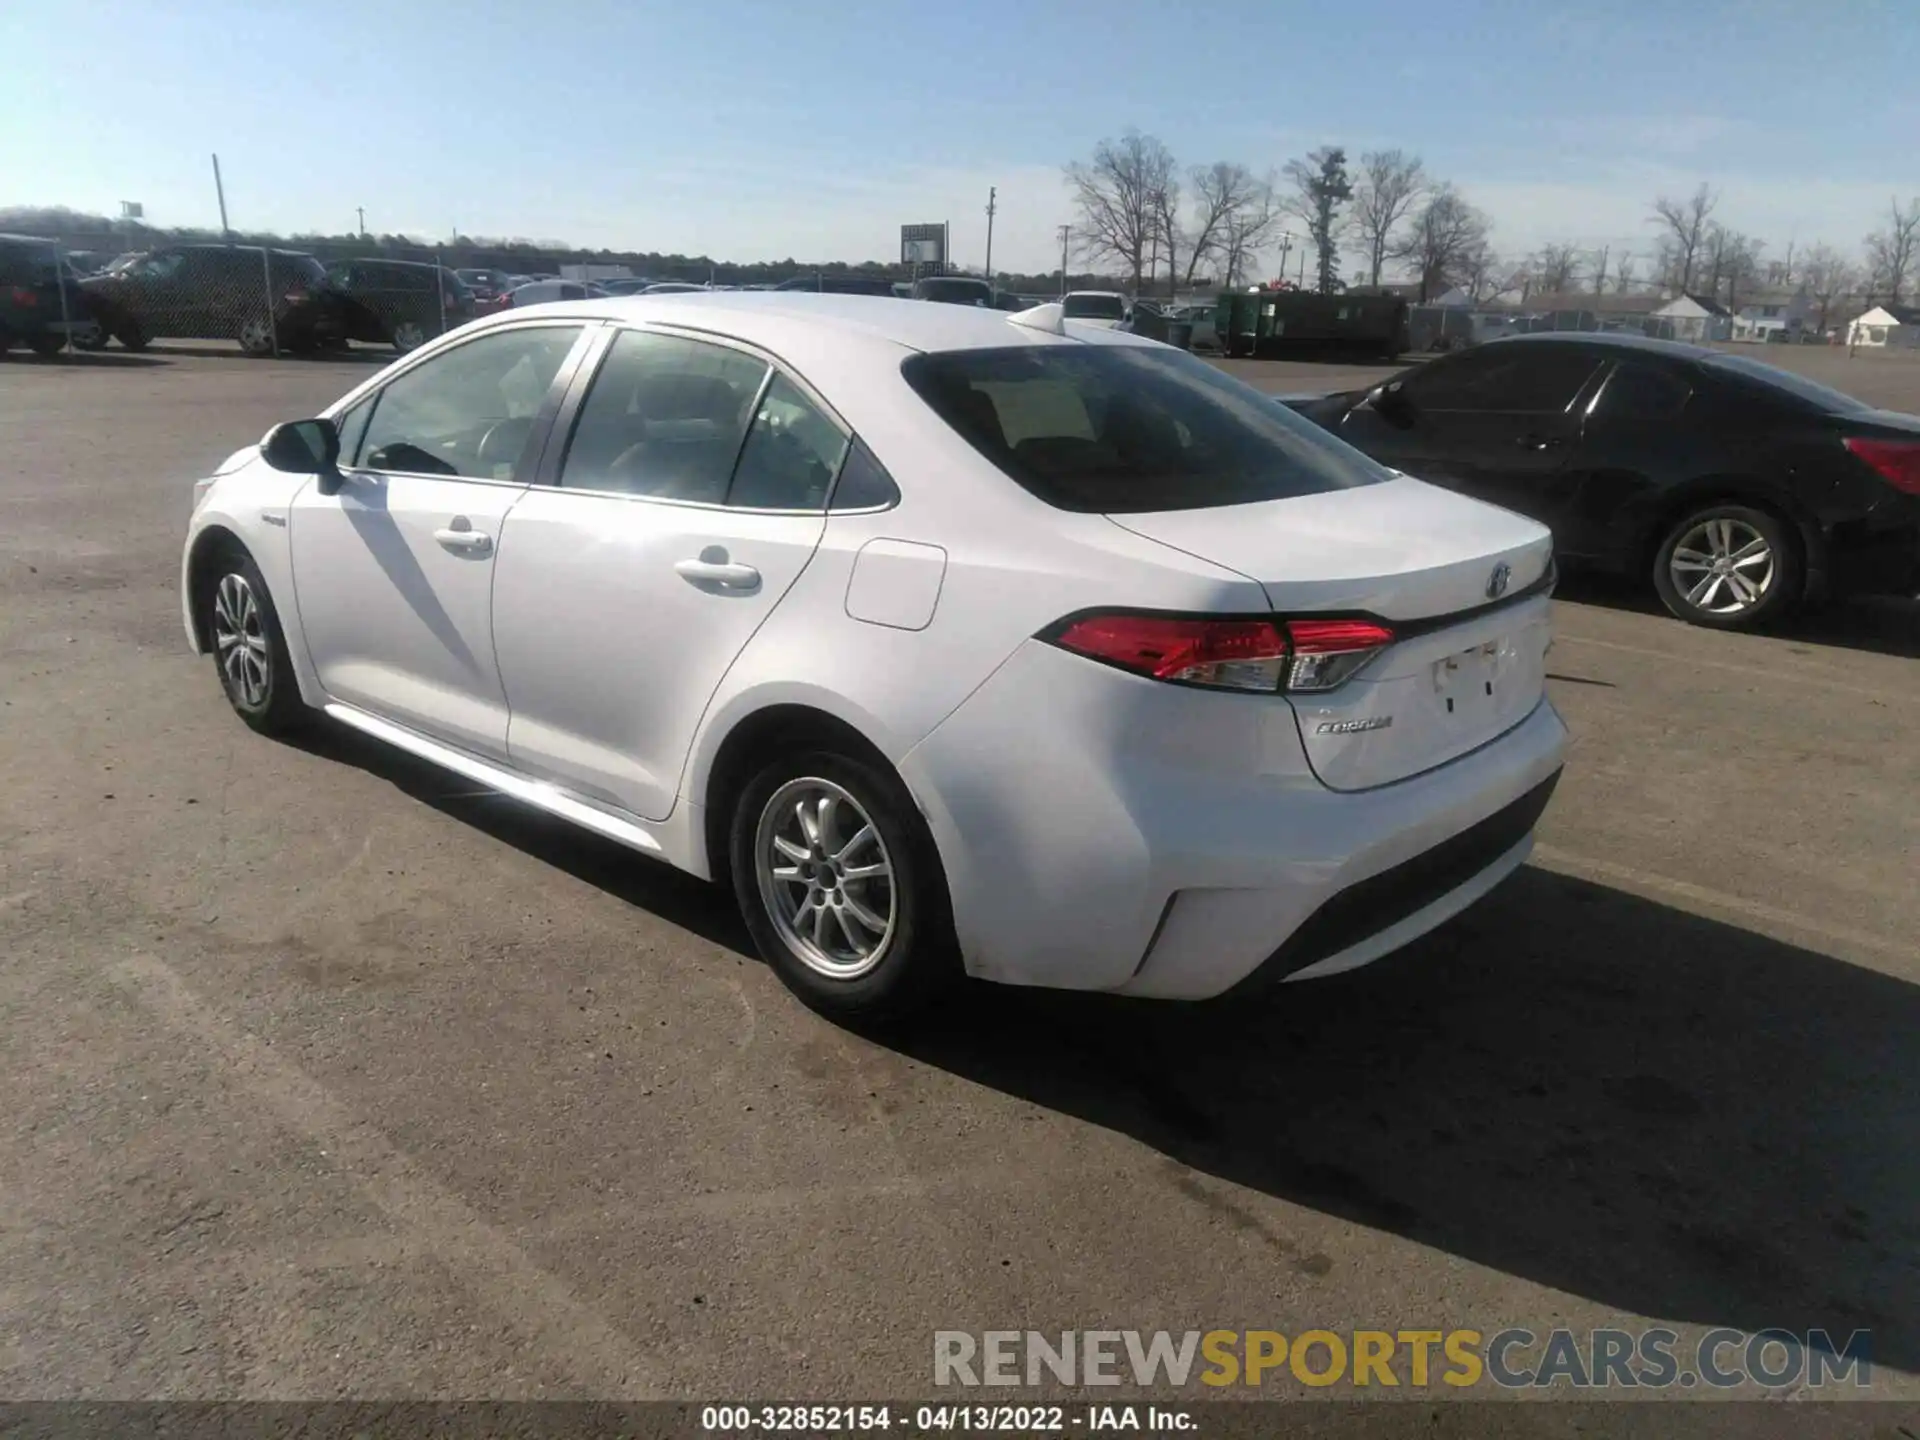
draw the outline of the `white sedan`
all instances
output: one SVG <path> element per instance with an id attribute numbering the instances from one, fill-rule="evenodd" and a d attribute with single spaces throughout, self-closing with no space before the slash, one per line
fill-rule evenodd
<path id="1" fill-rule="evenodd" d="M 1543 692 L 1552 566 L 1548 532 L 1531 521 L 1388 471 L 1203 361 L 1045 308 L 1023 313 L 800 293 L 701 293 L 518 308 L 462 327 L 367 380 L 315 419 L 280 425 L 197 484 L 181 576 L 185 624 L 243 721 L 271 734 L 323 715 L 693 874 L 730 884 L 760 950 L 790 987 L 823 1012 L 872 1021 L 909 1013 L 963 973 L 998 981 L 1191 999 L 1372 962 L 1452 916 L 1521 864 L 1562 764 L 1566 732 Z"/>

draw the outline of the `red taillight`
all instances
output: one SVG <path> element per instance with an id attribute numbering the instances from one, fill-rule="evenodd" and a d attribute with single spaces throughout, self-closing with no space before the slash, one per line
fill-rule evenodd
<path id="1" fill-rule="evenodd" d="M 1214 688 L 1268 693 L 1330 690 L 1345 682 L 1393 640 L 1391 631 L 1375 622 L 1355 620 L 1276 620 L 1239 617 L 1200 618 L 1104 612 L 1072 619 L 1043 633 L 1043 638 L 1065 649 L 1152 678 Z"/>
<path id="2" fill-rule="evenodd" d="M 1851 436 L 1844 441 L 1848 450 L 1871 467 L 1892 485 L 1909 494 L 1920 495 L 1920 442 L 1898 441 Z"/>
<path id="3" fill-rule="evenodd" d="M 1393 642 L 1392 630 L 1376 622 L 1356 619 L 1307 619 L 1291 619 L 1285 624 L 1295 657 L 1289 671 L 1287 688 L 1292 691 L 1321 692 L 1334 689 L 1358 672 L 1381 650 Z"/>
<path id="4" fill-rule="evenodd" d="M 38 295 L 33 289 L 21 287 L 14 287 L 11 291 L 12 302 L 17 306 L 25 308 L 31 308 L 38 305 Z"/>

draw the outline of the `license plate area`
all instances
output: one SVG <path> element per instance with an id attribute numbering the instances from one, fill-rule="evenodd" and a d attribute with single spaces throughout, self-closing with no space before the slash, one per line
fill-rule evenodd
<path id="1" fill-rule="evenodd" d="M 1499 710 L 1502 698 L 1502 642 L 1496 639 L 1432 662 L 1431 670 L 1432 682 L 1439 707 L 1454 725 L 1470 727 L 1493 717 Z"/>

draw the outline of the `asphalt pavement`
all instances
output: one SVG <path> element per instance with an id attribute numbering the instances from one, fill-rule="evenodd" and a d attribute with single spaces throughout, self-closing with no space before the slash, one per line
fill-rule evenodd
<path id="1" fill-rule="evenodd" d="M 175 585 L 192 479 L 276 421 L 311 414 L 386 357 L 256 363 L 208 346 L 0 365 L 0 1220 L 0 1394 L 15 1398 L 505 1397 L 866 1398 L 929 1393 L 933 1330 L 1604 1326 L 1872 1329 L 1877 1394 L 1920 1395 L 1920 824 L 1920 607 L 1897 601 L 1839 607 L 1776 637 L 1689 630 L 1625 587 L 1569 586 L 1558 603 L 1551 690 L 1576 739 L 1534 861 L 1471 913 L 1381 965 L 1222 1010 L 983 989 L 927 1033 L 893 1046 L 855 1037 L 803 1011 L 754 958 L 723 894 L 343 733 L 287 746 L 245 730 L 182 638 Z M 1920 411 L 1920 363 L 1854 361 L 1846 383 L 1879 403 Z M 1384 371 L 1247 362 L 1232 368 L 1274 391 L 1362 383 Z"/>

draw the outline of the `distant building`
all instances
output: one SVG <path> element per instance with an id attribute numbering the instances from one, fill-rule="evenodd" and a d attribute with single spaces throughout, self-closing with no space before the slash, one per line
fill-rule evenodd
<path id="1" fill-rule="evenodd" d="M 1782 291 L 1764 292 L 1748 300 L 1732 318 L 1730 339 L 1737 342 L 1765 343 L 1778 338 L 1797 337 L 1807 326 L 1811 305 L 1804 290 L 1790 292 Z"/>
<path id="2" fill-rule="evenodd" d="M 1920 348 L 1920 307 L 1889 304 L 1882 304 L 1868 310 L 1853 320 L 1848 329 L 1848 345 L 1867 348 Z"/>
<path id="3" fill-rule="evenodd" d="M 1648 333 L 1663 338 L 1693 343 L 1706 343 L 1731 339 L 1732 318 L 1726 308 L 1714 300 L 1684 293 L 1662 304 L 1651 313 Z"/>

